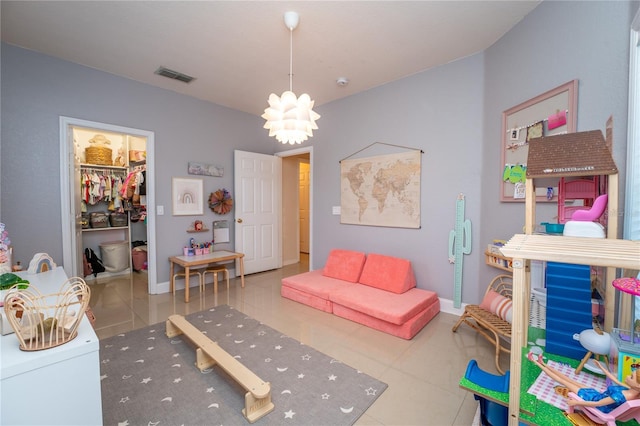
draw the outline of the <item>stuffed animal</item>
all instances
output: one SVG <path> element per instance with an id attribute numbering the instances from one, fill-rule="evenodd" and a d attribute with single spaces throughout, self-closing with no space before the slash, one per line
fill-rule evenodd
<path id="1" fill-rule="evenodd" d="M 118 150 L 118 155 L 115 159 L 114 162 L 114 166 L 118 166 L 123 167 L 126 165 L 125 162 L 125 152 L 124 147 L 120 147 Z"/>

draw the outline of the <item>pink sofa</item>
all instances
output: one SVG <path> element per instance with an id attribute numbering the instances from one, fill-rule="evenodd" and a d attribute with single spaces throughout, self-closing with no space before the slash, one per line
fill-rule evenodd
<path id="1" fill-rule="evenodd" d="M 416 288 L 416 282 L 410 261 L 398 258 L 376 254 L 368 254 L 355 251 L 334 249 L 330 253 L 324 268 L 292 276 L 282 279 L 281 296 L 290 299 L 405 339 L 412 339 L 440 310 L 440 302 L 435 292 Z"/>

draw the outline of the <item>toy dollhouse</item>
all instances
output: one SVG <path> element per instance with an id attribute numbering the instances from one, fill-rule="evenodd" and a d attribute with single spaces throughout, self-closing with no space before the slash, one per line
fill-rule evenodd
<path id="1" fill-rule="evenodd" d="M 512 258 L 513 276 L 513 316 L 510 373 L 509 425 L 518 425 L 520 403 L 521 375 L 523 349 L 527 344 L 530 286 L 529 262 L 535 260 L 580 265 L 601 266 L 606 268 L 605 283 L 609 283 L 615 278 L 616 268 L 632 268 L 636 266 L 640 250 L 640 242 L 616 239 L 618 227 L 618 178 L 617 169 L 600 131 L 589 131 L 543 137 L 530 141 L 527 169 L 525 209 L 525 234 L 514 235 L 501 250 L 504 255 Z M 534 235 L 535 215 L 535 185 L 534 180 L 544 178 L 580 177 L 607 176 L 606 191 L 608 195 L 608 212 L 606 238 L 591 238 L 586 245 L 584 237 L 568 236 Z M 615 306 L 615 289 L 610 285 L 606 285 L 605 306 L 605 330 L 612 331 Z"/>

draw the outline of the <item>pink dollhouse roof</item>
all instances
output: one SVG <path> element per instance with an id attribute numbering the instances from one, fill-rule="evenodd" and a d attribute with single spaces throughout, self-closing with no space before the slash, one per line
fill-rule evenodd
<path id="1" fill-rule="evenodd" d="M 602 132 L 598 130 L 570 133 L 537 138 L 529 141 L 529 146 L 526 175 L 527 178 L 605 175 L 617 174 L 618 170 L 609 150 L 606 145 Z"/>

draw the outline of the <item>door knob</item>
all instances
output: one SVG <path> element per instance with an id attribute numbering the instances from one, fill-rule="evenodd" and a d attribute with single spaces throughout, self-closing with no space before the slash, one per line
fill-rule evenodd
<path id="1" fill-rule="evenodd" d="M 237 223 L 241 223 L 244 221 L 240 218 L 238 218 L 237 221 Z"/>

